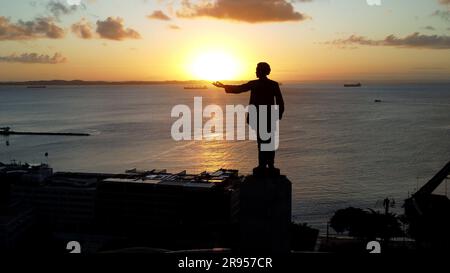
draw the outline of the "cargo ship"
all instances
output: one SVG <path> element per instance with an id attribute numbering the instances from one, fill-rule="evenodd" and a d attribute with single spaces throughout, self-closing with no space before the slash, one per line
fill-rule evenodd
<path id="1" fill-rule="evenodd" d="M 352 83 L 344 84 L 344 87 L 361 87 L 362 85 L 362 84 L 358 82 L 359 83 Z"/>
<path id="2" fill-rule="evenodd" d="M 201 86 L 185 86 L 184 89 L 189 90 L 196 90 L 203 89 L 207 89 L 207 86 L 205 85 Z"/>

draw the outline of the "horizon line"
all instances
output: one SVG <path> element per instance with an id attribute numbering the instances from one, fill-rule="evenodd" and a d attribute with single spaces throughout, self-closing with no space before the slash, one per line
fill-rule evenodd
<path id="1" fill-rule="evenodd" d="M 210 84 L 214 81 L 194 79 L 188 80 L 119 80 L 115 81 L 107 80 L 86 80 L 74 79 L 70 80 L 58 79 L 53 79 L 51 80 L 32 80 L 0 81 L 0 85 L 31 85 L 35 84 L 48 85 L 136 85 L 169 84 L 196 84 L 201 83 L 206 84 Z M 320 80 L 291 80 L 277 81 L 281 83 L 297 84 L 306 83 L 339 83 L 339 84 L 352 82 L 369 83 L 409 83 L 413 84 L 428 83 L 436 84 L 441 83 L 443 84 L 450 83 L 450 80 L 438 79 L 416 79 L 412 80 L 400 79 L 388 79 L 378 80 L 374 79 L 368 80 L 360 80 L 326 79 Z M 244 80 L 219 80 L 221 81 L 231 83 L 240 83 L 249 81 L 248 79 Z"/>

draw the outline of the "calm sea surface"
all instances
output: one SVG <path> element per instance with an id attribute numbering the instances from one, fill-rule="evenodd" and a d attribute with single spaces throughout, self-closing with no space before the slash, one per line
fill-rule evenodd
<path id="1" fill-rule="evenodd" d="M 450 158 L 450 84 L 408 85 L 373 85 L 355 89 L 323 84 L 282 85 L 282 90 L 286 103 L 286 113 L 281 125 L 280 146 L 275 163 L 293 182 L 293 220 L 307 223 L 323 231 L 329 218 L 335 210 L 350 206 L 381 209 L 381 200 L 387 197 L 395 199 L 399 213 L 404 199 L 431 178 Z M 172 107 L 178 104 L 193 106 L 194 96 L 203 96 L 203 105 L 247 104 L 249 94 L 227 95 L 218 90 L 186 90 L 176 85 L 154 85 L 150 86 L 51 86 L 46 89 L 28 89 L 24 87 L 0 87 L 0 127 L 9 126 L 18 131 L 87 132 L 93 136 L 86 137 L 11 136 L 9 148 L 5 144 L 5 138 L 0 141 L 0 162 L 8 162 L 12 159 L 24 162 L 46 162 L 44 154 L 49 152 L 49 163 L 58 171 L 122 172 L 131 168 L 149 169 L 163 168 L 173 172 L 184 170 L 196 172 L 221 168 L 237 168 L 245 175 L 257 164 L 256 143 L 248 141 L 189 141 L 175 142 L 170 135 L 172 123 L 177 119 L 170 117 Z M 436 191 L 445 195 L 445 183 Z M 381 99 L 382 103 L 374 103 L 374 99 Z"/>

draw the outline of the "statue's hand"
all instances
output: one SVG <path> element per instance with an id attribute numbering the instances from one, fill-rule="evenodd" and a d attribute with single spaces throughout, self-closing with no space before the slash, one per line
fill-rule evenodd
<path id="1" fill-rule="evenodd" d="M 214 82 L 212 84 L 217 87 L 220 88 L 225 88 L 225 85 L 222 83 L 218 81 Z"/>

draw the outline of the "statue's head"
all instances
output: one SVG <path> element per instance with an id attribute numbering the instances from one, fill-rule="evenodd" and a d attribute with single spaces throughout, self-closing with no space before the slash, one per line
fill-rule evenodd
<path id="1" fill-rule="evenodd" d="M 264 62 L 261 62 L 257 64 L 256 72 L 256 76 L 259 78 L 264 78 L 268 76 L 270 74 L 271 70 L 270 65 L 268 63 Z"/>

